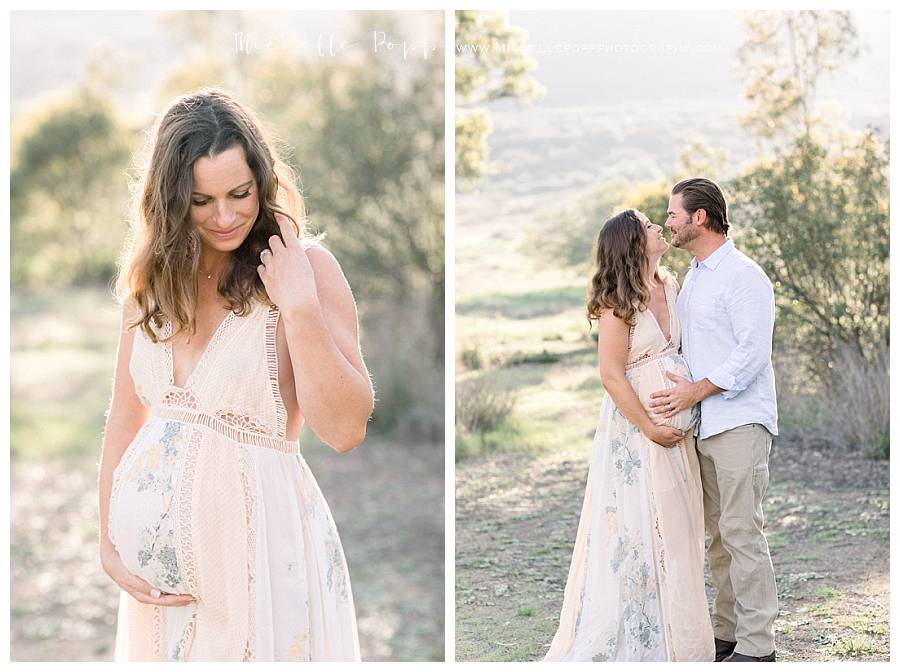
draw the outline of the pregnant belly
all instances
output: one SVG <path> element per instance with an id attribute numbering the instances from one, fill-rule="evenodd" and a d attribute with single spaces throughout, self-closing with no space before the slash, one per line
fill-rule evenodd
<path id="1" fill-rule="evenodd" d="M 109 507 L 109 534 L 126 568 L 162 592 L 175 593 L 187 592 L 184 581 L 182 555 L 179 547 L 178 512 L 183 461 L 193 428 L 187 424 L 170 420 L 152 419 L 144 425 L 126 450 L 114 474 Z"/>
<path id="2" fill-rule="evenodd" d="M 652 393 L 673 388 L 676 384 L 665 376 L 667 372 L 692 380 L 689 369 L 683 357 L 679 353 L 672 353 L 636 367 L 628 372 L 628 377 L 639 399 L 649 413 Z M 694 406 L 681 411 L 671 418 L 663 419 L 662 423 L 684 431 L 692 429 L 699 419 L 699 406 Z"/>

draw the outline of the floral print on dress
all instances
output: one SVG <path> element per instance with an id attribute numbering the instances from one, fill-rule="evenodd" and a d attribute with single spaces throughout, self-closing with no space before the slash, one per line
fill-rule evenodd
<path id="1" fill-rule="evenodd" d="M 197 387 L 173 387 L 171 345 L 151 342 L 137 329 L 130 364 L 136 388 L 144 391 L 152 403 L 146 428 L 116 470 L 121 497 L 114 490 L 110 498 L 110 535 L 129 570 L 166 591 L 197 595 L 195 608 L 143 605 L 122 590 L 116 660 L 190 660 L 195 658 L 226 660 L 359 660 L 359 648 L 349 575 L 329 508 L 299 451 L 297 441 L 286 439 L 286 415 L 278 386 L 277 328 L 278 308 L 255 305 L 249 315 L 227 319 L 234 329 L 228 338 L 212 339 L 187 382 Z M 236 634 L 231 618 L 217 619 L 214 598 L 230 592 L 251 612 Z M 229 530 L 240 519 L 240 534 L 227 537 L 234 543 L 215 545 L 216 521 L 208 519 L 216 509 L 227 516 Z M 220 570 L 215 560 L 221 548 L 231 555 L 222 558 L 239 577 L 235 584 L 215 586 Z M 261 562 L 243 572 L 245 552 L 251 566 L 255 560 L 254 545 L 269 558 L 284 558 L 292 563 L 287 572 L 280 563 Z M 245 464 L 225 463 L 227 474 L 212 470 L 223 453 L 242 453 Z M 257 500 L 249 520 L 245 516 L 244 484 Z M 178 589 L 166 588 L 164 581 L 181 581 Z M 261 614 L 276 614 L 277 619 L 256 618 L 255 609 Z M 205 497 L 219 497 L 212 511 Z M 243 522 L 252 523 L 245 536 Z M 233 498 L 221 497 L 226 490 Z"/>
<path id="2" fill-rule="evenodd" d="M 333 525 L 330 525 L 327 530 L 327 537 L 325 547 L 327 566 L 326 581 L 327 589 L 331 592 L 335 592 L 342 601 L 347 601 L 348 597 L 347 582 L 347 571 L 345 565 L 342 549 L 337 536 Z"/>
<path id="3" fill-rule="evenodd" d="M 645 661 L 682 660 L 713 661 L 714 655 L 713 635 L 703 585 L 702 493 L 696 456 L 690 460 L 693 441 L 682 441 L 677 449 L 668 450 L 650 441 L 619 410 L 607 393 L 601 403 L 592 449 L 588 482 L 557 630 L 544 661 Z M 689 378 L 688 367 L 679 353 L 680 336 L 673 283 L 665 283 L 672 338 L 667 341 L 649 311 L 640 311 L 630 339 L 625 375 L 640 403 L 650 411 L 650 394 L 675 385 L 664 375 L 669 372 Z M 699 409 L 682 410 L 666 423 L 687 432 Z M 683 583 L 672 581 L 676 564 Z"/>
<path id="4" fill-rule="evenodd" d="M 627 486 L 635 484 L 635 478 L 641 467 L 641 461 L 635 443 L 631 440 L 635 434 L 640 434 L 640 430 L 629 422 L 621 412 L 616 407 L 613 420 L 614 432 L 610 446 L 616 468 L 624 473 L 624 481 Z"/>
<path id="5" fill-rule="evenodd" d="M 687 379 L 693 381 L 693 378 L 687 365 L 686 361 L 682 355 L 676 352 L 671 354 L 668 358 L 669 362 L 668 371 L 676 375 Z M 686 433 L 695 427 L 699 423 L 700 415 L 700 405 L 699 403 L 692 406 L 690 420 L 687 427 L 683 429 Z"/>
<path id="6" fill-rule="evenodd" d="M 140 543 L 136 558 L 143 577 L 155 587 L 166 592 L 180 593 L 183 580 L 178 560 L 173 503 L 177 473 L 178 458 L 185 444 L 184 423 L 171 421 L 166 423 L 157 443 L 148 447 L 132 466 L 131 473 L 137 492 L 152 492 L 160 496 L 159 516 L 150 524 L 140 528 Z"/>
<path id="7" fill-rule="evenodd" d="M 165 524 L 168 513 L 160 519 L 160 524 L 152 529 L 148 527 L 143 528 L 141 533 L 145 541 L 143 547 L 138 553 L 138 559 L 141 567 L 153 566 L 156 571 L 156 577 L 155 588 L 167 588 L 166 592 L 175 592 L 176 587 L 180 585 L 182 581 L 175 548 L 174 528 Z"/>
<path id="8" fill-rule="evenodd" d="M 617 636 L 613 635 L 607 640 L 605 651 L 596 653 L 592 658 L 592 662 L 607 662 L 612 660 L 611 655 L 615 650 L 618 640 Z"/>
<path id="9" fill-rule="evenodd" d="M 631 637 L 631 642 L 639 642 L 647 651 L 659 646 L 658 636 L 661 632 L 660 626 L 654 614 L 658 614 L 656 582 L 646 551 L 642 543 L 634 540 L 627 534 L 618 537 L 616 548 L 610 562 L 610 566 L 618 577 L 623 604 L 623 618 L 627 632 Z"/>
<path id="10" fill-rule="evenodd" d="M 308 630 L 298 633 L 287 650 L 287 660 L 302 661 L 309 661 L 309 647 L 310 639 Z"/>
<path id="11" fill-rule="evenodd" d="M 582 586 L 580 594 L 578 613 L 574 627 L 576 632 L 580 629 L 582 618 L 584 611 L 584 603 L 586 595 L 586 581 Z M 586 553 L 589 552 L 592 536 L 589 531 L 586 540 Z"/>

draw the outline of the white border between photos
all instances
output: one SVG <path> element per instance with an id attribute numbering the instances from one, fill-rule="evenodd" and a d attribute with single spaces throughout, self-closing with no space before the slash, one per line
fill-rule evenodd
<path id="1" fill-rule="evenodd" d="M 455 23 L 453 11 L 448 9 L 445 14 L 445 245 L 445 459 L 445 663 L 455 660 L 455 440 L 455 229 L 455 90 L 453 73 L 455 64 L 454 51 L 446 46 L 455 44 Z"/>

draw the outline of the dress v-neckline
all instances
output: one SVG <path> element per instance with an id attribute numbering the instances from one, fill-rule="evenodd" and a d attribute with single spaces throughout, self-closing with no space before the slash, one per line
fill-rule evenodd
<path id="1" fill-rule="evenodd" d="M 669 300 L 668 284 L 663 279 L 662 283 L 664 288 L 664 293 L 666 304 L 666 310 L 669 320 L 669 336 L 667 337 L 662 328 L 658 320 L 649 305 L 647 307 L 647 311 L 650 315 L 660 334 L 666 341 L 668 343 L 672 343 L 672 315 L 671 304 Z"/>
<path id="2" fill-rule="evenodd" d="M 175 383 L 175 370 L 174 343 L 170 340 L 165 343 L 168 352 L 169 376 L 169 382 L 172 387 L 182 390 L 189 389 L 195 376 L 205 361 L 213 345 L 218 339 L 228 324 L 232 321 L 235 316 L 234 311 L 229 311 L 220 322 L 218 326 L 204 347 L 192 370 L 186 379 L 183 385 L 180 386 Z M 172 322 L 166 317 L 167 335 L 172 336 Z"/>

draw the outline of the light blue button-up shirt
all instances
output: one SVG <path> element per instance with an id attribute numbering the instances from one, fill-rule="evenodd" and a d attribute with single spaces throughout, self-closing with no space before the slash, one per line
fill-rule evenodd
<path id="1" fill-rule="evenodd" d="M 774 323 L 774 292 L 770 281 L 759 265 L 737 249 L 730 238 L 701 263 L 694 258 L 677 300 L 676 307 L 682 328 L 682 351 L 694 381 L 705 378 L 723 390 L 701 401 L 701 419 L 697 433 L 701 440 L 744 424 L 758 423 L 764 425 L 772 435 L 777 435 L 777 411 L 774 372 L 771 360 Z"/>

